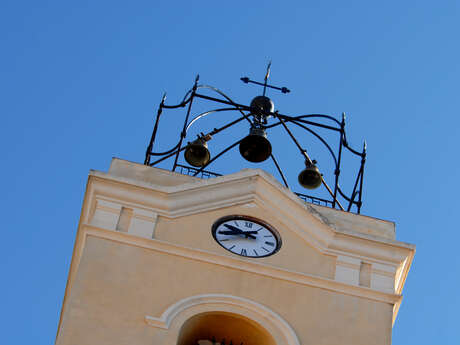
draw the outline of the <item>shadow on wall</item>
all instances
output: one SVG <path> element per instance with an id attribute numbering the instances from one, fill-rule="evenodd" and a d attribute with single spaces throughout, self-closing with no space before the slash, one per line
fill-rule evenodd
<path id="1" fill-rule="evenodd" d="M 235 314 L 220 312 L 210 312 L 196 315 L 192 317 L 183 324 L 179 334 L 177 345 L 228 345 L 231 343 L 234 345 L 276 345 L 274 339 L 268 332 L 255 322 L 251 320 Z"/>

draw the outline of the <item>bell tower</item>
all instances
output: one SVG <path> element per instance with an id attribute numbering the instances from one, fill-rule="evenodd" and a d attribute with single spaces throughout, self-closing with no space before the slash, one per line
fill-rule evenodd
<path id="1" fill-rule="evenodd" d="M 415 252 L 415 246 L 395 240 L 395 223 L 360 215 L 365 153 L 350 149 L 358 156 L 360 165 L 351 196 L 346 196 L 338 184 L 342 151 L 349 148 L 344 132 L 344 120 L 336 122 L 340 141 L 339 152 L 335 157 L 332 189 L 328 186 L 315 161 L 308 156 L 289 125 L 315 126 L 311 118 L 286 116 L 275 111 L 265 95 L 266 88 L 276 88 L 286 93 L 288 89 L 268 85 L 269 67 L 264 82 L 264 96 L 247 107 L 236 103 L 226 96 L 219 99 L 199 93 L 197 82 L 179 106 L 167 106 L 162 100 L 144 165 L 114 158 L 107 172 L 90 171 L 56 339 L 58 345 L 84 344 L 227 345 L 337 345 L 390 345 L 392 328 L 402 299 L 401 293 Z M 246 169 L 222 175 L 205 170 L 221 153 L 211 157 L 208 143 L 212 137 L 231 126 L 225 125 L 186 143 L 192 123 L 203 114 L 191 119 L 191 104 L 195 98 L 221 102 L 242 115 L 240 121 L 249 121 L 250 133 L 223 153 L 239 145 L 241 157 L 256 163 L 272 158 L 279 172 L 279 180 L 263 169 Z M 267 133 L 273 126 L 275 120 L 299 150 L 307 166 L 299 175 L 299 185 L 309 188 L 324 187 L 331 199 L 295 193 L 288 187 L 287 180 L 275 158 L 276 146 L 268 141 Z M 153 149 L 162 111 L 181 107 L 188 109 L 178 143 L 173 149 L 155 153 Z M 174 164 L 171 170 L 156 167 L 156 163 L 169 160 Z M 256 83 L 245 77 L 243 83 Z M 189 165 L 180 164 L 184 159 Z"/>

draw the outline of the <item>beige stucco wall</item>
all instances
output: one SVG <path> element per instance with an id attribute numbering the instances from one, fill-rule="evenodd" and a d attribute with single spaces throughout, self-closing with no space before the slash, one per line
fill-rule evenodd
<path id="1" fill-rule="evenodd" d="M 155 234 L 156 239 L 170 242 L 189 247 L 213 252 L 227 256 L 234 257 L 235 255 L 226 251 L 215 242 L 211 234 L 211 228 L 214 222 L 222 217 L 230 215 L 242 215 L 251 216 L 263 220 L 271 225 L 280 232 L 282 240 L 282 249 L 276 255 L 263 258 L 251 259 L 247 259 L 257 262 L 275 265 L 279 267 L 295 271 L 307 273 L 333 279 L 335 272 L 335 263 L 336 257 L 322 254 L 293 232 L 287 230 L 287 226 L 283 222 L 282 216 L 278 214 L 273 214 L 254 204 L 249 207 L 243 206 L 226 207 L 216 210 L 172 219 L 164 217 L 159 217 L 156 225 Z"/>
<path id="2" fill-rule="evenodd" d="M 391 344 L 392 306 L 387 304 L 310 287 L 237 270 L 128 245 L 89 236 L 87 240 L 69 301 L 69 307 L 63 318 L 64 326 L 61 330 L 58 345 L 89 344 L 165 344 L 168 330 L 150 327 L 143 322 L 145 315 L 158 316 L 172 304 L 186 297 L 206 293 L 217 293 L 237 295 L 257 302 L 273 310 L 288 322 L 297 334 L 301 344 L 330 345 L 343 344 L 364 345 Z"/>
<path id="3" fill-rule="evenodd" d="M 115 159 L 108 173 L 92 171 L 89 177 L 56 340 L 57 345 L 108 344 L 142 344 L 176 345 L 181 326 L 196 314 L 211 312 L 230 313 L 250 320 L 268 335 L 246 345 L 268 345 L 266 339 L 274 339 L 277 345 L 384 345 L 391 344 L 391 329 L 401 302 L 401 293 L 415 250 L 413 245 L 396 241 L 394 223 L 303 203 L 299 198 L 263 171 L 250 169 L 213 179 L 203 180 Z M 228 215 L 245 215 L 260 219 L 274 227 L 281 234 L 282 249 L 273 256 L 258 259 L 238 256 L 226 251 L 213 240 L 211 226 L 220 218 Z"/>

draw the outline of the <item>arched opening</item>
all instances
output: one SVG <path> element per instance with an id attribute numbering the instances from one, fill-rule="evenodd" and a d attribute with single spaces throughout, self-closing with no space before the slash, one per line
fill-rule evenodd
<path id="1" fill-rule="evenodd" d="M 240 315 L 236 314 L 221 312 L 206 312 L 194 316 L 188 319 L 182 326 L 180 330 L 177 345 L 203 345 L 212 344 L 213 340 L 218 344 L 230 345 L 230 341 L 234 345 L 276 345 L 274 339 L 267 331 L 254 321 Z"/>

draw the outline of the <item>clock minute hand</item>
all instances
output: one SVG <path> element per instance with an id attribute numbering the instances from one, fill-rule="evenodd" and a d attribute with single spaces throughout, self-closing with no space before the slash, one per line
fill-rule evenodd
<path id="1" fill-rule="evenodd" d="M 240 235 L 244 233 L 242 232 L 241 232 L 230 230 L 226 230 L 228 231 L 219 231 L 219 234 L 230 235 Z"/>
<path id="2" fill-rule="evenodd" d="M 257 231 L 243 231 L 225 230 L 221 230 L 220 229 L 219 234 L 224 234 L 228 235 L 235 234 L 257 234 Z"/>
<path id="3" fill-rule="evenodd" d="M 247 238 L 256 239 L 256 237 L 249 232 L 237 231 L 230 230 L 226 231 L 219 231 L 219 234 L 230 235 L 243 235 Z"/>
<path id="4" fill-rule="evenodd" d="M 218 233 L 227 234 L 233 234 L 237 235 L 238 234 L 242 234 L 246 236 L 246 238 L 250 238 L 255 239 L 257 238 L 253 235 L 251 234 L 257 234 L 257 231 L 248 231 L 246 232 L 236 227 L 229 224 L 225 224 L 223 225 L 232 231 L 226 232 L 221 231 Z"/>

